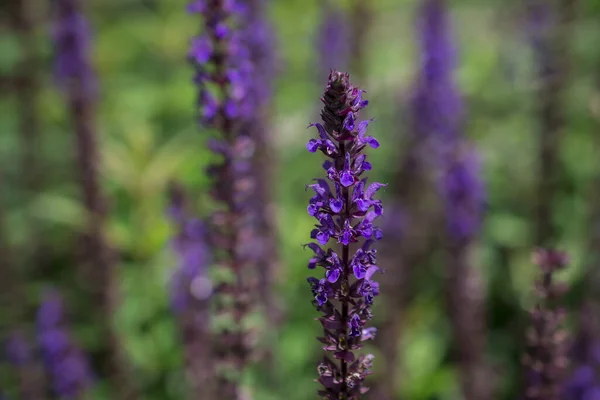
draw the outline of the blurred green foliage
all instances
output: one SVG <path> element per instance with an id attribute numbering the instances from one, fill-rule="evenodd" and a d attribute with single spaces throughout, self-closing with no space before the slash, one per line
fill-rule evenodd
<path id="1" fill-rule="evenodd" d="M 165 216 L 167 183 L 174 178 L 187 184 L 201 206 L 207 202 L 203 169 L 210 157 L 204 146 L 205 135 L 195 122 L 195 90 L 191 82 L 192 71 L 185 59 L 189 37 L 199 29 L 201 23 L 184 12 L 184 0 L 93 0 L 87 8 L 95 30 L 94 59 L 100 78 L 98 121 L 102 151 L 102 173 L 111 208 L 109 234 L 122 259 L 119 275 L 125 302 L 115 317 L 147 399 L 182 399 L 182 358 L 175 326 L 167 304 L 167 284 L 174 264 L 167 246 L 171 230 Z M 525 308 L 531 306 L 531 283 L 534 272 L 529 260 L 532 237 L 532 210 L 536 175 L 535 74 L 524 28 L 522 4 L 516 1 L 456 1 L 451 3 L 461 57 L 457 78 L 469 107 L 467 134 L 476 141 L 483 155 L 488 194 L 486 221 L 478 258 L 488 286 L 489 359 L 499 371 L 501 398 L 513 398 L 519 366 L 520 330 Z M 314 40 L 320 0 L 273 0 L 268 11 L 277 28 L 282 70 L 276 85 L 273 118 L 278 163 L 276 189 L 282 261 L 278 277 L 278 292 L 286 319 L 279 332 L 265 332 L 269 346 L 275 347 L 275 370 L 268 373 L 259 367 L 247 378 L 256 400 L 314 400 L 315 363 L 320 353 L 315 337 L 319 331 L 305 278 L 309 275 L 305 262 L 310 255 L 302 249 L 313 223 L 307 214 L 304 185 L 321 173 L 320 160 L 305 151 L 306 125 L 315 119 L 324 77 L 317 76 Z M 64 104 L 52 83 L 48 23 L 37 30 L 45 71 L 40 101 L 42 186 L 40 194 L 25 193 L 20 183 L 17 117 L 14 98 L 7 94 L 0 97 L 0 169 L 5 177 L 2 194 L 6 229 L 20 267 L 27 261 L 30 217 L 39 228 L 48 256 L 47 271 L 28 282 L 26 304 L 35 305 L 41 284 L 61 276 L 60 270 L 72 270 L 74 237 L 83 219 L 73 175 L 73 142 Z M 581 1 L 571 54 L 573 73 L 565 104 L 568 120 L 562 151 L 564 182 L 555 209 L 561 228 L 560 246 L 572 253 L 573 265 L 564 275 L 577 289 L 585 256 L 589 224 L 588 215 L 590 180 L 600 172 L 597 135 L 600 125 L 589 112 L 593 96 L 598 96 L 595 82 L 600 73 L 600 0 Z M 368 75 L 356 79 L 367 90 L 370 103 L 368 115 L 378 118 L 371 131 L 383 145 L 373 156 L 374 177 L 394 185 L 391 164 L 398 162 L 401 140 L 408 131 L 406 104 L 418 63 L 414 27 L 416 0 L 373 0 L 376 18 L 369 30 Z M 459 398 L 455 370 L 448 360 L 449 332 L 442 305 L 439 261 L 434 257 L 418 278 L 418 294 L 405 321 L 406 333 L 401 343 L 404 375 L 390 378 L 376 363 L 374 379 L 401 379 L 405 398 L 415 400 Z M 19 47 L 13 36 L 0 36 L 0 73 L 11 73 L 19 57 Z M 82 343 L 93 348 L 95 330 L 76 326 L 75 332 Z M 378 302 L 375 315 L 384 307 L 393 314 L 393 306 Z M 70 280 L 57 282 L 62 289 L 70 291 Z M 580 294 L 575 290 L 569 302 L 576 306 Z M 100 388 L 96 397 L 107 398 Z"/>

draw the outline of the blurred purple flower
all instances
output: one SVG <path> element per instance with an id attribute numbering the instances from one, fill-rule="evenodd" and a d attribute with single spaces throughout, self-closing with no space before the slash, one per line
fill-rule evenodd
<path id="1" fill-rule="evenodd" d="M 90 62 L 90 39 L 91 35 L 88 22 L 81 12 L 81 6 L 78 0 L 52 0 L 56 15 L 53 35 L 54 39 L 54 51 L 55 57 L 54 74 L 59 84 L 66 88 L 71 85 L 81 85 L 80 90 L 87 96 L 92 97 L 95 93 L 97 86 L 96 78 Z"/>
<path id="2" fill-rule="evenodd" d="M 198 113 L 203 126 L 216 132 L 218 136 L 209 140 L 209 147 L 220 159 L 208 167 L 208 174 L 213 180 L 211 195 L 221 209 L 211 215 L 207 228 L 209 233 L 208 240 L 216 265 L 229 270 L 233 276 L 232 280 L 219 284 L 215 295 L 228 294 L 232 301 L 216 301 L 215 314 L 232 316 L 236 329 L 224 329 L 216 334 L 214 350 L 216 369 L 223 370 L 233 365 L 239 373 L 245 366 L 251 351 L 246 334 L 241 327 L 244 316 L 251 307 L 248 300 L 248 274 L 256 271 L 257 254 L 260 250 L 255 241 L 257 220 L 254 198 L 257 186 L 253 160 L 256 150 L 256 140 L 249 128 L 256 119 L 264 100 L 263 87 L 266 83 L 259 80 L 253 65 L 249 43 L 254 40 L 250 34 L 259 34 L 258 27 L 250 31 L 248 20 L 252 8 L 246 3 L 236 0 L 219 1 L 215 0 L 193 1 L 188 8 L 189 12 L 201 15 L 204 24 L 202 36 L 193 39 L 189 58 L 196 71 L 194 82 L 198 85 Z M 222 373 L 216 380 L 216 389 L 219 396 L 228 399 L 238 398 L 240 392 L 239 383 Z M 193 259 L 201 256 L 197 249 L 187 255 Z"/>
<path id="3" fill-rule="evenodd" d="M 279 68 L 279 60 L 276 51 L 276 32 L 266 15 L 268 1 L 262 0 L 250 0 L 243 36 L 245 45 L 248 49 L 251 62 L 254 66 L 251 71 L 252 75 L 249 85 L 248 95 L 253 103 L 253 107 L 257 110 L 269 104 L 273 95 L 273 83 Z"/>
<path id="4" fill-rule="evenodd" d="M 420 73 L 412 96 L 412 105 L 413 130 L 415 134 L 422 137 L 430 143 L 438 154 L 431 156 L 434 160 L 443 154 L 460 133 L 463 115 L 463 103 L 459 92 L 456 87 L 453 76 L 456 66 L 456 52 L 452 37 L 450 19 L 447 12 L 445 0 L 424 0 L 418 26 L 418 31 L 421 41 Z"/>
<path id="5" fill-rule="evenodd" d="M 86 357 L 71 337 L 66 327 L 62 299 L 56 290 L 48 289 L 44 295 L 43 301 L 38 311 L 37 318 L 38 340 L 44 363 L 52 382 L 53 389 L 56 395 L 66 399 L 78 399 L 92 385 L 92 375 Z"/>
<path id="6" fill-rule="evenodd" d="M 350 22 L 347 13 L 337 5 L 329 1 L 323 1 L 321 11 L 321 19 L 317 39 L 318 58 L 320 67 L 321 74 L 326 74 L 332 69 L 343 70 L 347 70 L 349 64 L 351 51 Z"/>
<path id="7" fill-rule="evenodd" d="M 15 366 L 21 367 L 29 363 L 32 357 L 32 350 L 23 332 L 17 330 L 13 330 L 6 339 L 4 346 L 5 347 L 6 359 Z"/>
<path id="8" fill-rule="evenodd" d="M 171 307 L 176 314 L 185 313 L 194 303 L 207 301 L 212 292 L 212 283 L 208 276 L 209 256 L 209 251 L 206 241 L 206 231 L 202 222 L 198 219 L 189 217 L 185 204 L 185 195 L 180 187 L 173 185 L 171 192 L 171 202 L 168 213 L 178 231 L 170 244 L 177 258 L 178 267 L 174 273 L 171 283 Z"/>
<path id="9" fill-rule="evenodd" d="M 324 330 L 324 336 L 318 339 L 324 344 L 323 349 L 332 353 L 335 362 L 326 355 L 318 367 L 319 381 L 324 387 L 318 394 L 327 399 L 359 399 L 367 389 L 363 385 L 363 381 L 370 372 L 373 355 L 355 357 L 354 352 L 362 347 L 362 341 L 372 339 L 376 331 L 364 325 L 372 318 L 371 307 L 374 297 L 379 294 L 379 284 L 371 279 L 379 269 L 376 264 L 376 250 L 370 246 L 382 237 L 380 229 L 373 225 L 373 220 L 383 213 L 381 201 L 373 198 L 376 192 L 386 185 L 377 182 L 369 184 L 363 174 L 372 168 L 363 151 L 368 145 L 375 149 L 379 144 L 373 138 L 364 136 L 367 123 L 355 124 L 360 112 L 368 103 L 362 99 L 362 91 L 351 84 L 347 73 L 331 71 L 323 97 L 322 123 L 310 124 L 316 128 L 320 139 L 311 139 L 306 148 L 311 152 L 321 151 L 328 159 L 323 166 L 331 183 L 323 179 L 317 179 L 315 184 L 307 185 L 315 194 L 309 201 L 308 213 L 319 221 L 310 236 L 318 242 L 306 244 L 316 255 L 309 261 L 309 268 L 324 267 L 324 277 L 320 279 L 313 277 L 308 278 L 314 298 L 313 305 L 324 314 L 319 318 Z M 322 249 L 332 240 L 338 243 L 339 254 L 332 248 Z"/>
<path id="10" fill-rule="evenodd" d="M 442 186 L 445 201 L 447 228 L 451 238 L 458 243 L 466 244 L 475 238 L 481 226 L 482 220 L 482 214 L 485 198 L 484 184 L 481 178 L 480 163 L 475 148 L 464 147 L 456 149 L 455 153 L 450 155 L 443 179 Z"/>

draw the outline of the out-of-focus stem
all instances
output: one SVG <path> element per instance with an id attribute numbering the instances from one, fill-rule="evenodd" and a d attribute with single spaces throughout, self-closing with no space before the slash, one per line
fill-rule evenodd
<path id="1" fill-rule="evenodd" d="M 472 260 L 473 245 L 468 245 L 450 249 L 446 265 L 448 272 L 446 291 L 448 302 L 448 309 L 452 330 L 463 394 L 465 400 L 490 400 L 492 396 L 493 384 L 490 380 L 490 374 L 484 360 L 485 348 L 485 328 L 483 283 L 478 270 L 473 267 Z"/>
<path id="2" fill-rule="evenodd" d="M 119 306 L 118 282 L 117 273 L 117 259 L 106 238 L 105 229 L 106 208 L 101 192 L 98 169 L 99 163 L 99 153 L 97 148 L 93 105 L 86 97 L 80 85 L 73 85 L 70 94 L 71 115 L 73 119 L 76 139 L 77 162 L 80 188 L 82 192 L 84 206 L 87 211 L 86 231 L 83 233 L 84 237 L 86 259 L 90 273 L 86 276 L 91 280 L 90 285 L 93 301 L 99 305 L 102 315 L 103 333 L 106 337 L 108 342 L 108 361 L 105 369 L 117 393 L 118 398 L 124 400 L 137 398 L 135 387 L 131 379 L 128 363 L 122 344 L 113 322 L 113 317 Z"/>
<path id="3" fill-rule="evenodd" d="M 114 315 L 119 306 L 117 267 L 117 258 L 107 239 L 105 230 L 106 206 L 101 190 L 100 176 L 98 170 L 100 162 L 100 157 L 97 141 L 97 130 L 95 118 L 95 102 L 90 93 L 85 71 L 79 71 L 68 83 L 66 91 L 75 135 L 76 163 L 83 204 L 87 212 L 87 220 L 84 225 L 86 230 L 82 233 L 86 267 L 87 271 L 84 275 L 89 280 L 88 285 L 93 302 L 98 305 L 101 315 L 102 333 L 107 343 L 107 360 L 104 369 L 119 400 L 130 400 L 138 398 L 125 352 L 113 321 Z M 79 7 L 78 1 L 73 0 L 73 5 L 62 5 L 66 7 Z M 57 12 L 73 12 L 66 9 Z"/>
<path id="4" fill-rule="evenodd" d="M 24 205 L 40 190 L 40 173 L 41 169 L 40 160 L 42 154 L 40 147 L 39 106 L 38 102 L 40 91 L 40 63 L 35 34 L 36 21 L 39 17 L 36 13 L 37 8 L 32 0 L 18 0 L 18 11 L 15 17 L 22 58 L 18 68 L 18 89 L 16 93 L 18 98 L 18 103 L 21 171 L 24 190 Z M 38 270 L 42 262 L 39 223 L 29 216 L 28 226 L 27 255 L 25 262 Z"/>
<path id="5" fill-rule="evenodd" d="M 540 84 L 538 91 L 539 148 L 539 178 L 537 194 L 536 215 L 536 229 L 535 244 L 539 246 L 552 246 L 556 240 L 557 232 L 553 211 L 557 194 L 560 190 L 560 148 L 565 127 L 565 113 L 564 100 L 570 74 L 570 62 L 569 51 L 572 35 L 572 26 L 575 18 L 576 0 L 558 0 L 556 9 L 552 8 L 554 3 L 535 0 L 531 0 L 530 5 L 533 10 L 547 7 L 551 9 L 550 13 L 559 16 L 555 26 L 550 26 L 546 32 L 542 32 L 542 37 L 540 42 L 541 48 L 536 49 L 535 53 Z"/>

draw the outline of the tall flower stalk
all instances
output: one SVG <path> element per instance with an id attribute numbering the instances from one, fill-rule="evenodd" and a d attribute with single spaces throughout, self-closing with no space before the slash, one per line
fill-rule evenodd
<path id="1" fill-rule="evenodd" d="M 531 326 L 527 333 L 527 352 L 524 357 L 523 362 L 526 368 L 526 385 L 524 394 L 526 399 L 553 400 L 558 400 L 562 398 L 562 391 L 563 375 L 568 363 L 567 353 L 567 335 L 562 326 L 566 314 L 558 302 L 566 289 L 566 285 L 554 282 L 554 273 L 566 267 L 568 260 L 566 254 L 558 251 L 541 249 L 535 252 L 533 260 L 540 270 L 541 275 L 535 286 L 538 302 L 531 312 Z"/>
<path id="2" fill-rule="evenodd" d="M 126 357 L 113 323 L 113 316 L 118 306 L 117 261 L 115 255 L 108 242 L 105 231 L 106 209 L 105 201 L 101 190 L 100 177 L 98 170 L 100 159 L 95 118 L 95 109 L 97 86 L 97 80 L 90 61 L 90 31 L 79 0 L 54 0 L 55 24 L 54 30 L 55 76 L 66 97 L 74 130 L 76 151 L 76 162 L 80 188 L 84 206 L 87 212 L 87 219 L 82 237 L 86 267 L 85 272 L 92 298 L 100 307 L 102 318 L 102 332 L 107 338 L 105 369 L 120 399 L 135 399 L 137 395 L 128 367 Z"/>
<path id="3" fill-rule="evenodd" d="M 206 241 L 206 231 L 201 221 L 190 217 L 185 193 L 181 187 L 175 185 L 171 188 L 169 214 L 176 229 L 176 233 L 171 244 L 177 259 L 177 267 L 172 278 L 171 287 L 171 307 L 178 320 L 181 337 L 183 343 L 186 368 L 186 376 L 190 385 L 190 397 L 194 399 L 202 398 L 211 399 L 214 395 L 212 384 L 214 372 L 210 351 L 211 332 L 210 301 L 212 290 L 212 283 L 208 275 L 209 259 L 209 251 Z"/>
<path id="4" fill-rule="evenodd" d="M 218 208 L 212 215 L 209 223 L 210 233 L 209 239 L 215 262 L 223 271 L 228 271 L 231 276 L 216 284 L 216 321 L 228 321 L 216 335 L 214 360 L 219 373 L 216 383 L 216 390 L 223 399 L 237 399 L 241 396 L 239 379 L 249 359 L 251 347 L 248 335 L 243 326 L 245 318 L 252 306 L 251 295 L 248 290 L 249 282 L 254 278 L 256 258 L 255 251 L 256 214 L 252 207 L 253 193 L 257 188 L 254 176 L 253 159 L 256 144 L 247 128 L 247 123 L 256 113 L 256 103 L 249 94 L 249 89 L 252 66 L 248 49 L 244 39 L 243 18 L 247 9 L 235 0 L 195 0 L 188 7 L 188 11 L 203 16 L 203 34 L 192 39 L 189 57 L 196 69 L 195 81 L 199 89 L 198 108 L 202 125 L 213 130 L 218 135 L 209 141 L 210 149 L 221 158 L 210 166 L 209 173 L 214 180 L 212 195 Z"/>
<path id="5" fill-rule="evenodd" d="M 480 273 L 473 265 L 473 252 L 481 225 L 484 196 L 483 182 L 480 176 L 480 165 L 475 149 L 462 146 L 460 142 L 453 153 L 449 154 L 447 168 L 443 176 L 442 187 L 445 204 L 447 232 L 445 241 L 447 252 L 446 266 L 447 270 L 446 290 L 448 310 L 453 333 L 453 341 L 458 361 L 463 395 L 466 400 L 480 400 L 491 399 L 493 384 L 490 380 L 490 375 L 484 362 L 485 340 L 484 296 Z"/>
<path id="6" fill-rule="evenodd" d="M 56 396 L 67 399 L 83 399 L 93 383 L 91 371 L 86 358 L 81 349 L 76 345 L 67 328 L 62 299 L 54 289 L 47 289 L 37 315 L 38 342 L 46 369 L 51 379 L 52 388 Z"/>
<path id="7" fill-rule="evenodd" d="M 373 356 L 369 354 L 356 357 L 355 352 L 363 347 L 363 342 L 374 337 L 376 328 L 365 328 L 366 323 L 372 318 L 371 307 L 375 296 L 379 295 L 379 284 L 371 279 L 379 269 L 376 264 L 376 250 L 370 246 L 382 237 L 382 233 L 372 222 L 384 212 L 381 201 L 373 198 L 377 191 L 385 185 L 377 182 L 368 184 L 363 172 L 371 170 L 371 163 L 367 162 L 364 151 L 367 146 L 375 148 L 380 146 L 376 139 L 365 134 L 371 120 L 358 121 L 359 112 L 369 103 L 362 98 L 363 91 L 352 85 L 347 73 L 331 70 L 322 100 L 324 106 L 321 113 L 322 122 L 309 125 L 317 128 L 318 138 L 309 140 L 306 148 L 311 152 L 321 151 L 327 158 L 323 165 L 328 180 L 316 178 L 316 183 L 308 185 L 316 194 L 309 200 L 308 213 L 318 221 L 310 236 L 317 241 L 306 245 L 315 253 L 308 266 L 311 270 L 321 266 L 325 271 L 322 278 L 308 277 L 314 298 L 313 304 L 323 315 L 318 319 L 323 327 L 323 336 L 318 339 L 333 357 L 325 356 L 318 366 L 319 382 L 324 386 L 319 395 L 327 399 L 358 399 L 368 390 L 362 383 L 370 372 Z M 335 246 L 324 248 L 331 241 Z"/>

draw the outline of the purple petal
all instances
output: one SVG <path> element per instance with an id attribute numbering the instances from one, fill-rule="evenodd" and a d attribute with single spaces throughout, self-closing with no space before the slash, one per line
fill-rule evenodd
<path id="1" fill-rule="evenodd" d="M 354 184 L 354 178 L 351 172 L 351 171 L 346 170 L 341 173 L 340 178 L 340 182 L 344 187 L 348 187 Z"/>
<path id="2" fill-rule="evenodd" d="M 353 272 L 356 278 L 359 279 L 363 279 L 366 275 L 366 271 L 363 265 L 359 264 L 360 263 L 355 263 L 353 266 Z"/>
<path id="3" fill-rule="evenodd" d="M 371 199 L 374 194 L 381 188 L 383 187 L 387 187 L 387 185 L 381 183 L 375 182 L 371 184 L 370 184 L 366 190 L 365 193 L 365 198 L 367 199 Z"/>
<path id="4" fill-rule="evenodd" d="M 318 149 L 321 144 L 321 143 L 319 140 L 315 139 L 310 139 L 306 146 L 307 150 L 312 153 L 315 153 Z"/>
<path id="5" fill-rule="evenodd" d="M 306 128 L 309 128 L 313 126 L 315 126 L 318 130 L 320 137 L 324 140 L 328 139 L 327 133 L 321 123 L 312 123 Z"/>
<path id="6" fill-rule="evenodd" d="M 349 131 L 353 131 L 355 126 L 355 122 L 354 115 L 352 112 L 349 112 L 345 118 L 343 124 L 344 128 L 348 130 Z"/>
<path id="7" fill-rule="evenodd" d="M 374 265 L 371 265 L 367 270 L 365 275 L 365 279 L 370 280 L 371 280 L 372 276 L 378 271 L 380 271 L 380 268 Z"/>
<path id="8" fill-rule="evenodd" d="M 329 205 L 332 212 L 337 213 L 341 212 L 341 211 L 343 207 L 343 201 L 340 199 L 333 199 L 333 198 L 329 200 Z"/>
<path id="9" fill-rule="evenodd" d="M 329 234 L 328 234 L 324 232 L 319 232 L 316 236 L 317 241 L 322 245 L 324 245 L 328 243 L 330 237 Z"/>
<path id="10" fill-rule="evenodd" d="M 339 279 L 340 275 L 340 270 L 337 268 L 333 269 L 331 269 L 327 270 L 326 275 L 327 278 L 329 282 L 334 283 Z"/>
<path id="11" fill-rule="evenodd" d="M 210 58 L 212 54 L 212 45 L 208 37 L 204 36 L 193 38 L 191 44 L 189 52 L 189 56 L 199 64 L 205 64 Z"/>

